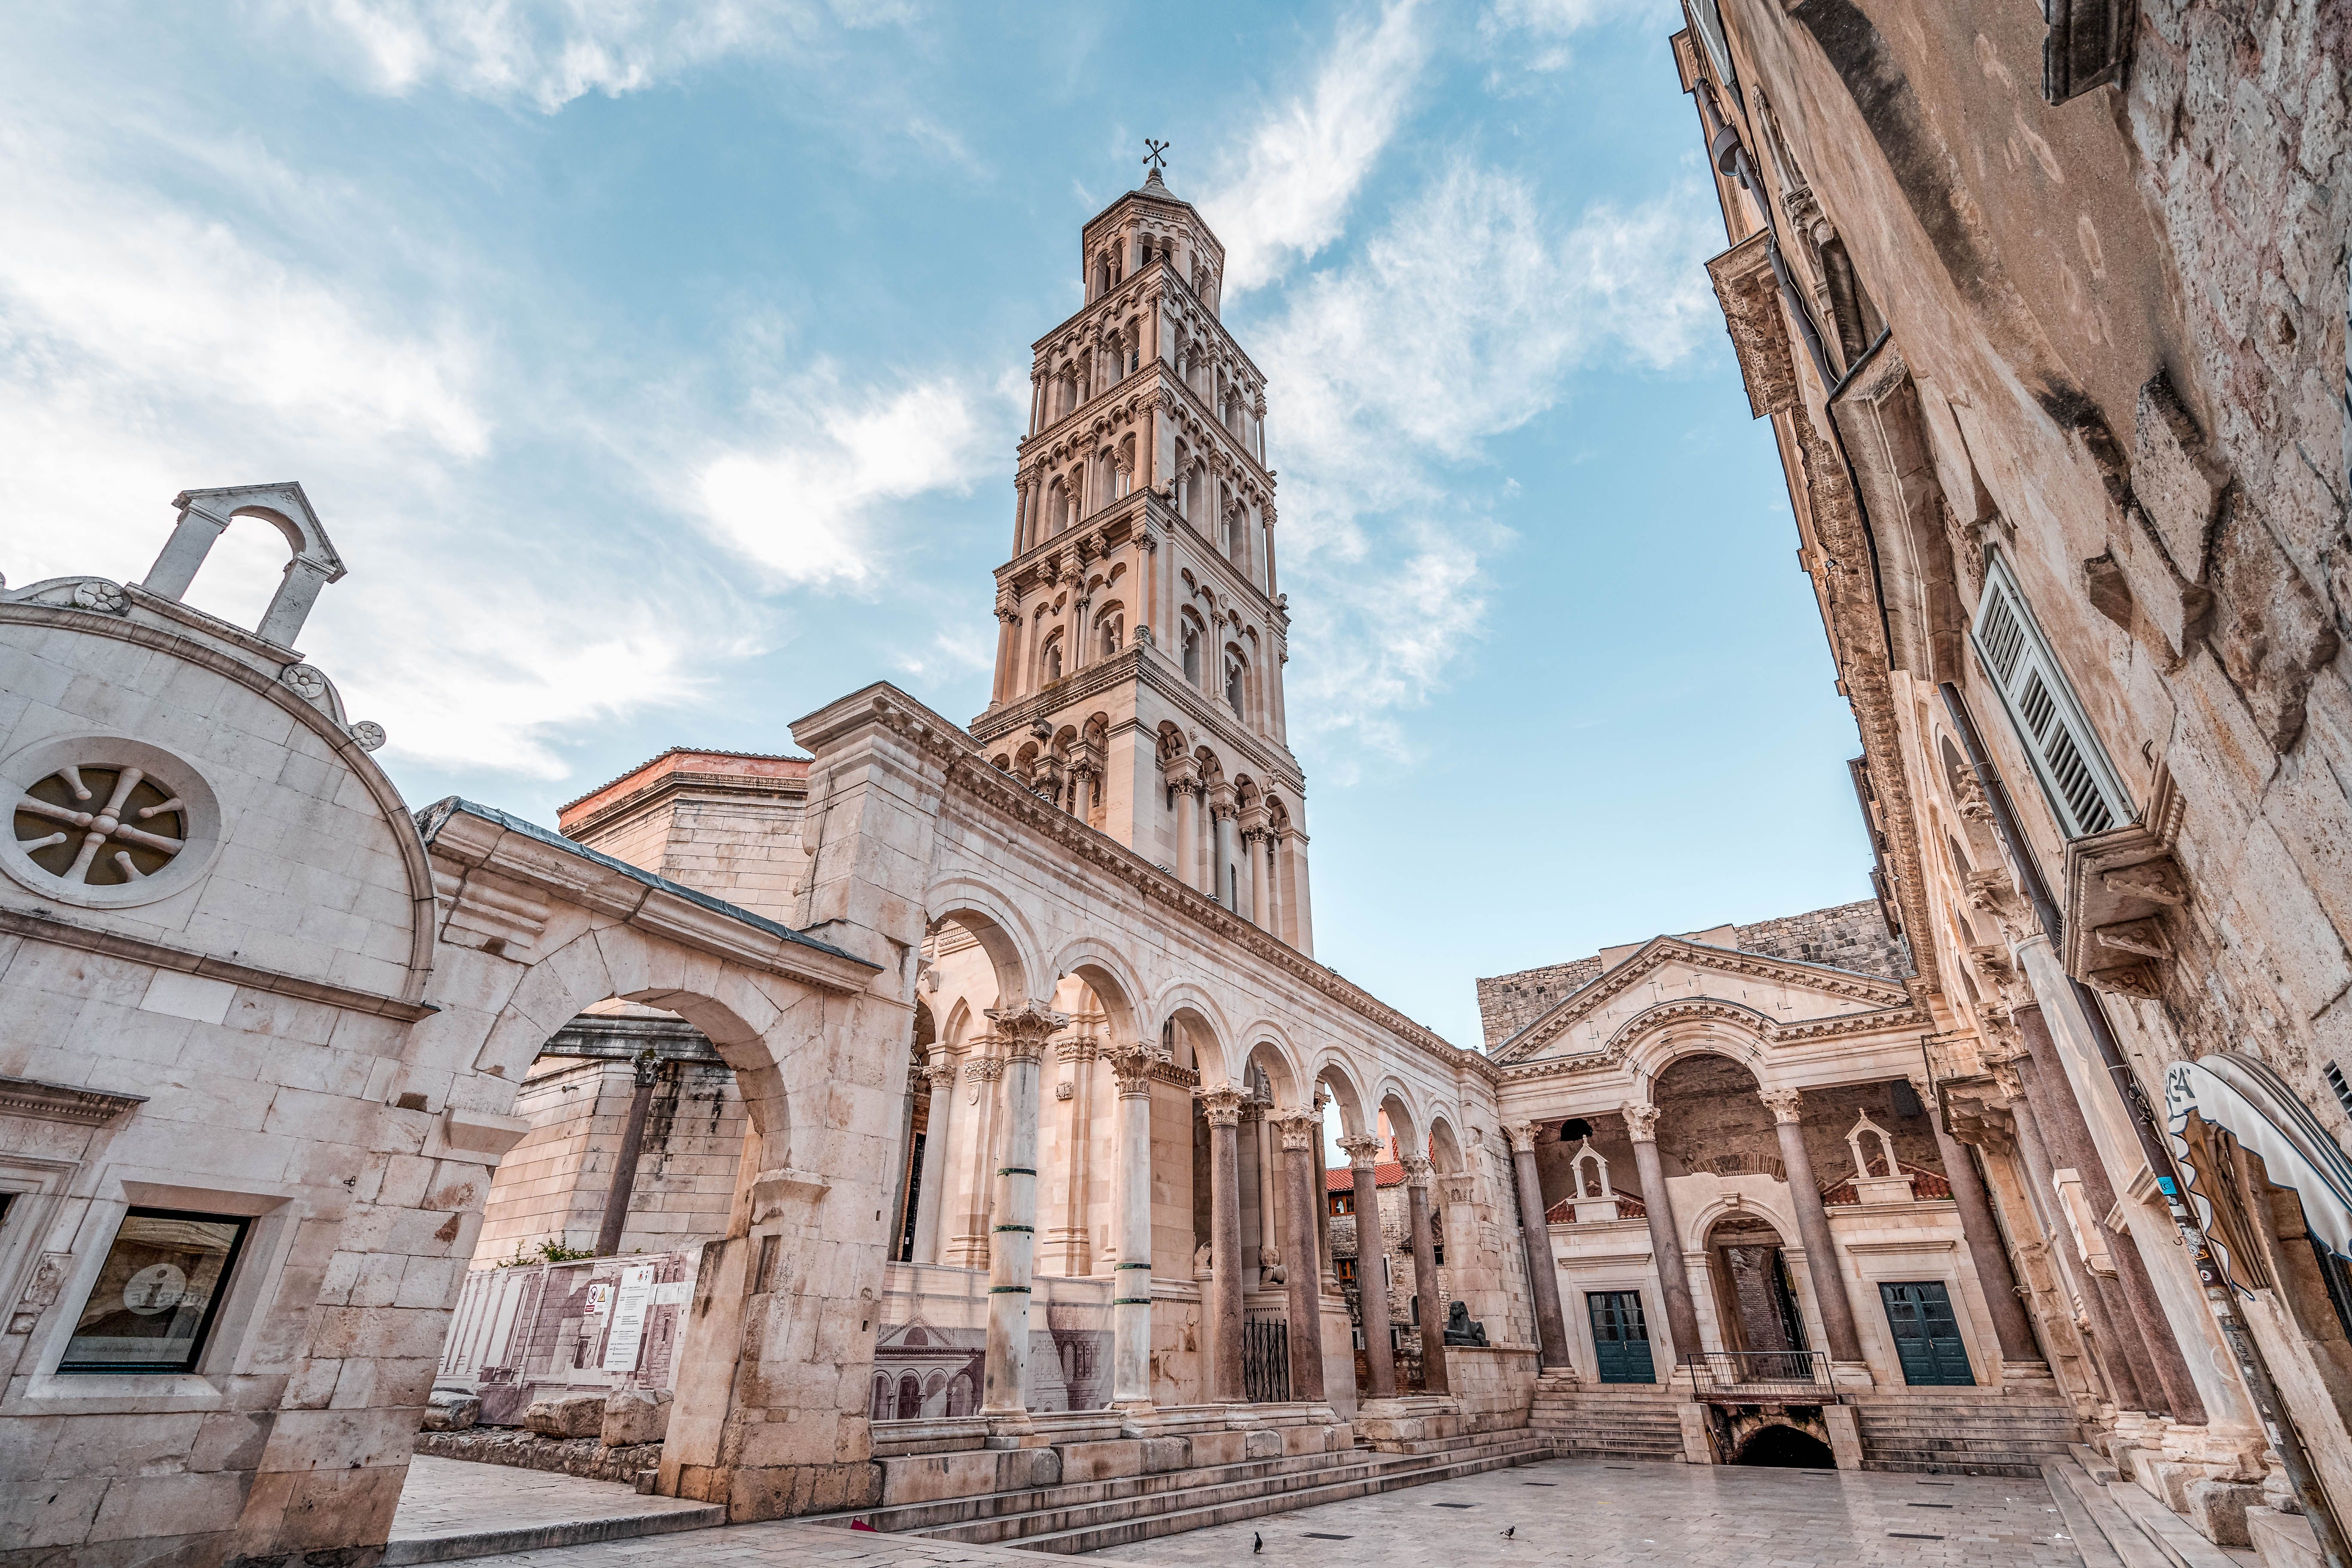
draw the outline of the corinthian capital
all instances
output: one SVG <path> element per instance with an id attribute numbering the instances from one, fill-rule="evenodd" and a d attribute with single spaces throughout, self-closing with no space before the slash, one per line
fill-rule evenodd
<path id="1" fill-rule="evenodd" d="M 1197 1090 L 1195 1096 L 1202 1108 L 1203 1115 L 1213 1127 L 1236 1127 L 1241 1120 L 1243 1107 L 1247 1097 L 1242 1089 L 1230 1084 Z"/>
<path id="2" fill-rule="evenodd" d="M 1379 1155 L 1385 1147 L 1385 1141 L 1376 1136 L 1366 1134 L 1340 1138 L 1338 1144 L 1349 1157 L 1351 1166 L 1356 1169 L 1368 1170 L 1376 1168 Z"/>
<path id="3" fill-rule="evenodd" d="M 1636 1142 L 1650 1142 L 1655 1141 L 1655 1128 L 1662 1111 L 1656 1105 L 1628 1102 L 1621 1106 L 1621 1113 L 1626 1121 L 1632 1140 Z"/>
<path id="4" fill-rule="evenodd" d="M 1759 1098 L 1772 1113 L 1777 1123 L 1792 1124 L 1800 1121 L 1801 1110 L 1801 1092 L 1794 1089 L 1759 1089 Z"/>
<path id="5" fill-rule="evenodd" d="M 1005 1058 L 1012 1060 L 1035 1062 L 1041 1058 L 1048 1037 L 1068 1027 L 1070 1016 L 1029 1000 L 1014 1007 L 986 1009 L 997 1037 L 1003 1043 Z"/>
<path id="6" fill-rule="evenodd" d="M 1116 1077 L 1119 1097 L 1124 1098 L 1149 1095 L 1151 1071 L 1160 1060 L 1155 1048 L 1139 1042 L 1127 1042 L 1112 1046 L 1102 1053 Z"/>
<path id="7" fill-rule="evenodd" d="M 1406 1185 L 1410 1188 L 1426 1191 L 1432 1184 L 1433 1162 L 1426 1156 L 1406 1156 L 1402 1161 L 1405 1175 Z"/>
<path id="8" fill-rule="evenodd" d="M 1280 1134 L 1285 1152 L 1312 1150 L 1314 1138 L 1320 1133 L 1321 1118 L 1311 1110 L 1293 1108 L 1276 1112 L 1271 1120 Z"/>
<path id="9" fill-rule="evenodd" d="M 1532 1122 L 1505 1124 L 1502 1130 L 1507 1136 L 1513 1153 L 1531 1153 L 1534 1149 L 1538 1124 Z"/>

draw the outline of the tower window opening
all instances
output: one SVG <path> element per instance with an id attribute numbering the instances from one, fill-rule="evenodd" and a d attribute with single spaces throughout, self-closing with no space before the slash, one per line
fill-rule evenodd
<path id="1" fill-rule="evenodd" d="M 1188 625 L 1182 632 L 1181 662 L 1185 677 L 1197 684 L 1200 679 L 1200 646 L 1198 630 Z"/>
<path id="2" fill-rule="evenodd" d="M 1225 679 L 1225 699 L 1236 716 L 1241 716 L 1243 706 L 1244 672 L 1239 658 L 1229 658 L 1226 662 Z"/>

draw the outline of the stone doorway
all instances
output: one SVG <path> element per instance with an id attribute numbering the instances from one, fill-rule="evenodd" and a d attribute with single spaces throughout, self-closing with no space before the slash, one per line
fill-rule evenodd
<path id="1" fill-rule="evenodd" d="M 1836 1465 L 1830 1447 L 1817 1436 L 1789 1425 L 1768 1423 L 1753 1431 L 1740 1447 L 1731 1461 L 1738 1466 L 1832 1470 Z"/>
<path id="2" fill-rule="evenodd" d="M 1810 1349 L 1805 1324 L 1784 1255 L 1781 1237 L 1770 1223 L 1752 1212 L 1737 1212 L 1718 1219 L 1709 1230 L 1707 1243 L 1708 1264 L 1724 1350 L 1759 1352 L 1801 1352 Z"/>

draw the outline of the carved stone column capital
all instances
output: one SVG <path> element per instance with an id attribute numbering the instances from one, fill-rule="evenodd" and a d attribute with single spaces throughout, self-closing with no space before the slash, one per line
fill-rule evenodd
<path id="1" fill-rule="evenodd" d="M 954 1061 L 943 1051 L 933 1056 L 926 1067 L 919 1070 L 936 1090 L 946 1089 L 955 1081 L 959 1069 Z"/>
<path id="2" fill-rule="evenodd" d="M 1533 1152 L 1539 1124 L 1531 1121 L 1506 1124 L 1501 1128 L 1508 1139 L 1513 1153 L 1529 1153 Z"/>
<path id="3" fill-rule="evenodd" d="M 1115 1044 L 1100 1053 L 1109 1064 L 1117 1079 L 1120 1099 L 1149 1095 L 1152 1070 L 1161 1060 L 1154 1047 L 1139 1042 Z"/>
<path id="4" fill-rule="evenodd" d="M 1236 1127 L 1242 1120 L 1246 1099 L 1244 1092 L 1236 1087 L 1228 1084 L 1197 1090 L 1194 1096 L 1211 1127 Z"/>
<path id="5" fill-rule="evenodd" d="M 1660 1108 L 1654 1105 L 1627 1102 L 1621 1107 L 1621 1112 L 1626 1122 L 1632 1140 L 1636 1142 L 1654 1142 L 1655 1139 L 1655 1128 L 1661 1113 Z"/>
<path id="6" fill-rule="evenodd" d="M 1385 1141 L 1374 1135 L 1364 1134 L 1339 1138 L 1339 1145 L 1349 1157 L 1351 1167 L 1358 1169 L 1376 1169 L 1379 1155 L 1385 1147 Z"/>
<path id="7" fill-rule="evenodd" d="M 1270 1119 L 1280 1134 L 1284 1152 L 1312 1150 L 1314 1140 L 1321 1130 L 1320 1116 L 1311 1110 L 1293 1108 L 1276 1110 Z"/>
<path id="8" fill-rule="evenodd" d="M 1002 1076 L 1005 1064 L 1005 1058 L 993 1056 L 974 1057 L 964 1064 L 963 1072 L 967 1079 L 978 1083 L 993 1083 Z"/>
<path id="9" fill-rule="evenodd" d="M 1426 1156 L 1406 1156 L 1401 1162 L 1404 1169 L 1406 1184 L 1409 1188 L 1425 1191 L 1431 1186 L 1433 1171 L 1433 1162 Z"/>
<path id="10" fill-rule="evenodd" d="M 1034 1001 L 1026 1001 L 1015 1007 L 986 1009 L 997 1037 L 1003 1044 L 1006 1059 L 1035 1062 L 1041 1058 L 1047 1038 L 1069 1027 L 1070 1017 Z"/>
<path id="11" fill-rule="evenodd" d="M 1794 1089 L 1770 1089 L 1759 1090 L 1759 1098 L 1772 1113 L 1778 1123 L 1795 1123 L 1800 1121 L 1801 1113 L 1801 1092 Z"/>

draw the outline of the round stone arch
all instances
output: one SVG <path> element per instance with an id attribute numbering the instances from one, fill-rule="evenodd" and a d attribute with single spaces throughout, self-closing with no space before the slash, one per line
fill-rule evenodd
<path id="1" fill-rule="evenodd" d="M 1239 1086 L 1242 1081 L 1233 1054 L 1236 1035 L 1215 999 L 1203 988 L 1190 981 L 1175 981 L 1164 986 L 1150 999 L 1150 1013 L 1163 1024 L 1173 1019 L 1185 1026 L 1195 1054 L 1194 1069 L 1199 1072 L 1202 1088 L 1212 1088 L 1223 1081 Z M 1211 1059 L 1202 1059 L 1204 1047 Z M 1150 1037 L 1156 1043 L 1160 1036 L 1155 1032 Z"/>
<path id="2" fill-rule="evenodd" d="M 1628 1019 L 1610 1038 L 1605 1048 L 1644 1081 L 1654 1079 L 1660 1070 L 1680 1057 L 1704 1051 L 1729 1057 L 1756 1072 L 1764 1059 L 1766 1041 L 1773 1024 L 1764 1014 L 1742 1005 L 1710 998 L 1700 1004 L 1687 1001 L 1660 1005 Z"/>
<path id="3" fill-rule="evenodd" d="M 1343 1136 L 1360 1136 L 1369 1131 L 1371 1124 L 1354 1068 L 1336 1047 L 1327 1047 L 1318 1053 L 1314 1067 L 1315 1081 L 1328 1087 L 1339 1113 Z"/>
<path id="4" fill-rule="evenodd" d="M 799 1067 L 813 1060 L 821 1073 L 827 1053 L 812 1047 L 824 1038 L 826 1002 L 849 1003 L 801 981 L 762 972 L 620 924 L 593 929 L 532 966 L 495 1021 L 475 1063 L 478 1070 L 519 1086 L 553 1031 L 596 1003 L 616 997 L 676 1014 L 699 1029 L 735 1074 L 754 1132 L 761 1140 L 760 1167 L 777 1170 L 792 1163 L 791 1100 Z"/>
<path id="5" fill-rule="evenodd" d="M 1297 1055 L 1276 1031 L 1261 1023 L 1245 1031 L 1240 1038 L 1251 1041 L 1243 1054 L 1240 1081 L 1246 1084 L 1252 1068 L 1263 1067 L 1276 1107 L 1299 1108 L 1307 1105 L 1311 1082 L 1298 1067 Z"/>
<path id="6" fill-rule="evenodd" d="M 1036 933 L 1013 902 L 977 878 L 957 876 L 941 879 L 926 889 L 924 906 L 926 931 L 950 921 L 970 933 L 986 954 L 996 975 L 998 1007 L 1016 1007 L 1034 997 L 1038 978 L 1046 974 Z"/>
<path id="7" fill-rule="evenodd" d="M 1420 1131 L 1425 1124 L 1406 1085 L 1392 1075 L 1383 1078 L 1376 1104 L 1377 1112 L 1387 1114 L 1398 1152 L 1402 1157 L 1415 1157 L 1425 1153 L 1426 1137 Z"/>
<path id="8" fill-rule="evenodd" d="M 1080 937 L 1068 943 L 1053 958 L 1050 973 L 1056 985 L 1062 978 L 1076 978 L 1088 985 L 1103 1006 L 1113 1043 L 1139 1041 L 1156 1047 L 1159 1034 L 1147 1024 L 1140 1004 L 1146 993 L 1129 962 L 1115 949 L 1093 937 Z"/>

